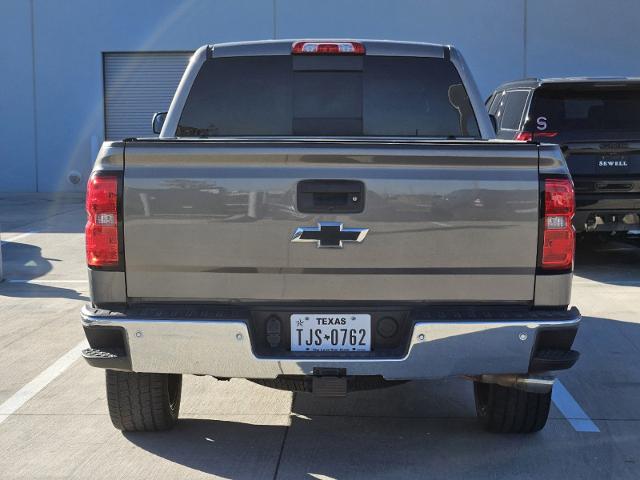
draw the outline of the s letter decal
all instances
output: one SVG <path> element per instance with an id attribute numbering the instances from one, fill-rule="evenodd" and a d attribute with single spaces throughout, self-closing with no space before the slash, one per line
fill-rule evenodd
<path id="1" fill-rule="evenodd" d="M 548 125 L 547 124 L 547 117 L 543 116 L 539 117 L 538 117 L 536 121 L 538 131 L 539 130 L 546 130 Z"/>

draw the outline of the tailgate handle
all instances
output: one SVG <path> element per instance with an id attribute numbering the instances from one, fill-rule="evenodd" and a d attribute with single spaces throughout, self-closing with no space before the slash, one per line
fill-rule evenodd
<path id="1" fill-rule="evenodd" d="M 362 181 L 340 180 L 303 180 L 298 183 L 297 188 L 297 207 L 300 212 L 305 213 L 361 213 L 364 209 L 364 185 Z"/>

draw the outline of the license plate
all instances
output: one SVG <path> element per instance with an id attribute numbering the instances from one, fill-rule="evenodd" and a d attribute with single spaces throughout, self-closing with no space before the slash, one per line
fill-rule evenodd
<path id="1" fill-rule="evenodd" d="M 291 350 L 316 352 L 327 351 L 371 351 L 371 316 L 367 314 L 317 314 L 292 314 L 290 318 L 291 324 Z"/>

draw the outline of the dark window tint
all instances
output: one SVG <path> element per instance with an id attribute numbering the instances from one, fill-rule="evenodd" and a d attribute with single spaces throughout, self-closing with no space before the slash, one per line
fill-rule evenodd
<path id="1" fill-rule="evenodd" d="M 410 57 L 332 57 L 324 56 L 299 58 L 290 56 L 266 56 L 262 57 L 232 57 L 207 60 L 197 75 L 183 110 L 177 132 L 178 136 L 271 135 L 433 136 L 438 137 L 460 136 L 479 137 L 479 130 L 466 92 L 454 64 L 443 59 Z"/>
<path id="2" fill-rule="evenodd" d="M 490 113 L 494 115 L 496 119 L 496 124 L 498 131 L 501 127 L 502 121 L 503 120 L 504 112 L 506 104 L 506 98 L 507 98 L 505 93 L 500 93 L 502 94 L 498 94 L 491 107 Z"/>
<path id="3" fill-rule="evenodd" d="M 574 88 L 564 87 L 542 88 L 537 90 L 532 101 L 529 130 L 559 132 L 559 137 L 566 136 L 597 138 L 601 139 L 627 137 L 629 133 L 640 136 L 640 88 L 634 87 L 623 88 L 593 87 L 582 87 L 578 86 Z"/>
<path id="4" fill-rule="evenodd" d="M 322 71 L 295 71 L 294 76 L 293 107 L 293 133 L 297 135 L 358 135 L 362 130 L 362 73 L 357 71 L 342 71 L 338 72 Z"/>
<path id="5" fill-rule="evenodd" d="M 457 71 L 452 63 L 443 59 L 404 57 L 369 57 L 365 61 L 363 116 L 365 135 L 432 136 L 465 136 L 478 137 L 479 133 L 474 113 Z"/>
<path id="6" fill-rule="evenodd" d="M 500 102 L 504 93 L 500 92 L 494 95 L 490 100 L 490 102 L 488 106 L 489 113 L 493 115 L 496 115 Z"/>
<path id="7" fill-rule="evenodd" d="M 504 108 L 500 125 L 501 129 L 516 130 L 519 128 L 526 101 L 529 93 L 527 90 L 515 90 L 513 91 L 508 91 L 505 95 Z"/>
<path id="8" fill-rule="evenodd" d="M 189 93 L 179 124 L 177 135 L 185 137 L 232 135 L 280 135 L 291 130 L 292 105 L 291 100 L 292 79 L 291 74 L 291 57 L 279 56 L 263 57 L 232 57 L 205 61 Z"/>

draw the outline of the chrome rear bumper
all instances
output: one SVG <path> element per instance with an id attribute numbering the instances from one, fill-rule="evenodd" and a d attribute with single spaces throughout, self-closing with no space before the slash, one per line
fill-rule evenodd
<path id="1" fill-rule="evenodd" d="M 288 358 L 260 357 L 254 354 L 246 321 L 235 318 L 195 319 L 155 316 L 151 318 L 134 318 L 85 307 L 81 311 L 82 322 L 86 329 L 97 327 L 119 327 L 124 331 L 125 351 L 131 370 L 135 372 L 201 374 L 233 378 L 275 378 L 281 375 L 312 375 L 315 368 L 345 369 L 347 375 L 380 375 L 389 380 L 429 379 L 463 375 L 472 376 L 491 374 L 524 374 L 528 371 L 538 335 L 542 330 L 578 327 L 581 315 L 575 308 L 567 312 L 531 312 L 527 317 L 510 320 L 489 318 L 451 321 L 433 320 L 417 321 L 413 329 L 407 353 L 401 358 Z M 98 361 L 89 363 L 101 367 Z"/>

